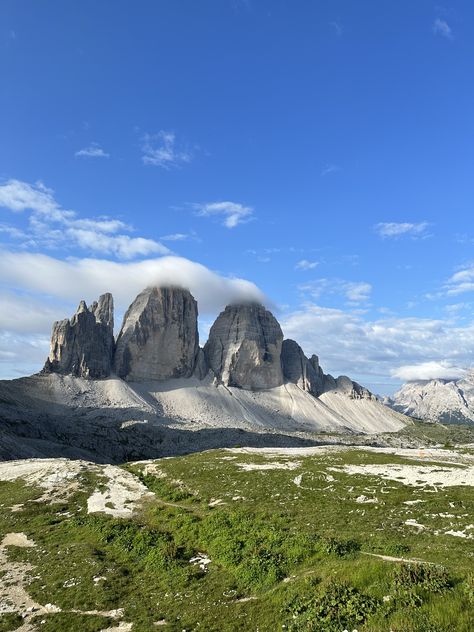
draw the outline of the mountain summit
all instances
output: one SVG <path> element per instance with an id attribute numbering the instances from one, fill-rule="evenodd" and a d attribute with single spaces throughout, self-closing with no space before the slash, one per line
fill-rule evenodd
<path id="1" fill-rule="evenodd" d="M 462 378 L 458 380 L 445 380 L 437 379 L 426 381 L 417 381 L 406 383 L 390 398 L 386 398 L 385 403 L 398 412 L 427 421 L 446 423 L 469 423 L 474 424 L 474 372 L 470 371 Z"/>

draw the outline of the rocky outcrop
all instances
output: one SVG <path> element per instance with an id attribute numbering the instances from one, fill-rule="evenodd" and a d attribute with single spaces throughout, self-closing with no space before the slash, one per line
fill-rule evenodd
<path id="1" fill-rule="evenodd" d="M 133 302 L 125 314 L 121 330 L 117 340 L 114 362 L 117 375 L 129 381 L 158 380 L 191 376 L 195 369 L 199 351 L 199 342 L 197 324 L 197 303 L 188 290 L 175 287 L 150 287 L 142 291 Z M 202 361 L 198 369 L 203 372 Z"/>
<path id="2" fill-rule="evenodd" d="M 43 372 L 67 374 L 91 379 L 108 377 L 114 370 L 119 377 L 132 382 L 194 377 L 202 381 L 211 369 L 218 384 L 249 390 L 267 390 L 289 382 L 315 397 L 331 392 L 342 394 L 351 399 L 370 399 L 374 397 L 368 390 L 344 376 L 335 378 L 322 372 L 317 355 L 307 358 L 298 343 L 289 339 L 284 341 L 281 328 L 274 316 L 259 303 L 245 303 L 227 306 L 213 324 L 205 348 L 200 349 L 197 322 L 198 311 L 196 301 L 187 289 L 176 287 L 148 287 L 138 295 L 125 314 L 121 330 L 115 344 L 113 336 L 113 300 L 111 294 L 105 294 L 89 307 L 82 300 L 74 317 L 54 323 L 50 353 Z"/>
<path id="3" fill-rule="evenodd" d="M 113 325 L 113 297 L 108 293 L 100 296 L 98 302 L 94 302 L 88 308 L 85 301 L 81 301 L 77 310 L 72 318 L 54 322 L 51 340 L 50 353 L 42 372 L 68 374 L 90 379 L 103 378 L 111 375 L 114 347 Z"/>
<path id="4" fill-rule="evenodd" d="M 288 339 L 284 339 L 282 346 L 282 351 L 281 356 L 283 375 L 286 380 L 295 384 L 303 390 L 308 392 L 315 396 L 319 396 L 323 392 L 324 376 L 323 372 L 320 366 L 318 357 L 314 354 L 309 360 L 305 355 L 301 347 L 294 340 Z"/>
<path id="5" fill-rule="evenodd" d="M 371 393 L 367 388 L 363 387 L 346 376 L 340 376 L 336 378 L 329 374 L 324 376 L 324 392 L 336 391 L 352 399 L 362 399 L 377 400 L 376 396 Z"/>
<path id="6" fill-rule="evenodd" d="M 226 385 L 250 390 L 269 389 L 280 385 L 284 382 L 281 364 L 281 352 L 283 335 L 279 324 L 272 314 L 261 305 L 254 303 L 230 305 L 220 314 L 211 328 L 208 340 L 204 348 L 207 365 L 214 373 L 218 381 Z"/>

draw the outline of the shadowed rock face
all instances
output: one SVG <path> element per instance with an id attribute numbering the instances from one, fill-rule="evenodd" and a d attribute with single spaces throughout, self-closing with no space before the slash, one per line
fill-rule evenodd
<path id="1" fill-rule="evenodd" d="M 323 392 L 324 376 L 323 372 L 320 366 L 318 357 L 314 354 L 309 360 L 305 355 L 301 347 L 293 340 L 289 339 L 284 339 L 282 346 L 282 351 L 281 355 L 283 374 L 286 380 L 295 384 L 305 391 L 317 396 Z"/>
<path id="2" fill-rule="evenodd" d="M 117 375 L 129 381 L 156 380 L 191 376 L 195 368 L 199 349 L 199 342 L 197 324 L 197 303 L 188 290 L 173 287 L 161 288 L 152 287 L 144 290 L 139 294 L 126 312 L 120 333 L 117 339 L 114 363 Z"/>
<path id="3" fill-rule="evenodd" d="M 252 303 L 227 306 L 224 311 L 220 314 L 211 328 L 208 340 L 204 348 L 207 365 L 212 369 L 217 379 L 224 384 L 250 390 L 267 389 L 283 384 L 283 375 L 281 365 L 281 352 L 283 336 L 280 326 L 272 314 L 261 305 Z"/>
<path id="4" fill-rule="evenodd" d="M 114 348 L 113 323 L 113 299 L 111 294 L 107 293 L 102 296 L 88 308 L 85 301 L 81 301 L 77 310 L 72 318 L 54 322 L 49 356 L 45 364 L 43 372 L 68 374 L 91 379 L 107 377 L 111 374 Z"/>

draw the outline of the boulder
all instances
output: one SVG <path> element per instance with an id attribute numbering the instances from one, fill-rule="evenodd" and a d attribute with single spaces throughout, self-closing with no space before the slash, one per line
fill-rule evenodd
<path id="1" fill-rule="evenodd" d="M 142 291 L 133 302 L 125 314 L 121 330 L 117 339 L 114 361 L 116 374 L 129 381 L 162 380 L 170 378 L 190 377 L 194 371 L 199 351 L 199 341 L 197 325 L 198 310 L 196 301 L 187 289 L 176 287 L 149 287 Z M 200 364 L 200 371 L 204 370 Z"/>
<path id="2" fill-rule="evenodd" d="M 101 295 L 97 302 L 93 302 L 88 308 L 85 301 L 81 301 L 77 310 L 71 319 L 65 319 L 54 323 L 51 339 L 50 353 L 42 372 L 51 373 L 71 374 L 80 377 L 91 379 L 107 377 L 111 374 L 114 348 L 113 321 L 113 299 L 111 293 Z"/>
<path id="3" fill-rule="evenodd" d="M 220 314 L 211 328 L 208 340 L 204 348 L 207 366 L 213 371 L 218 381 L 223 384 L 249 390 L 269 389 L 280 385 L 284 382 L 281 364 L 281 352 L 283 335 L 279 324 L 273 315 L 261 305 L 256 303 L 243 303 L 245 304 L 230 305 Z"/>

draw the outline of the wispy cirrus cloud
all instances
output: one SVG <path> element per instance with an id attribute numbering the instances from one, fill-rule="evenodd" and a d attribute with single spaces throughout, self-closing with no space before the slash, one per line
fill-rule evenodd
<path id="1" fill-rule="evenodd" d="M 444 20 L 440 18 L 436 18 L 433 24 L 432 28 L 434 34 L 445 38 L 450 40 L 453 39 L 453 34 L 452 29 L 448 23 Z"/>
<path id="2" fill-rule="evenodd" d="M 370 300 L 370 296 L 372 291 L 372 287 L 370 283 L 363 281 L 358 282 L 335 278 L 321 278 L 298 286 L 299 291 L 309 294 L 314 299 L 318 300 L 324 295 L 338 295 L 342 296 L 351 304 L 357 305 L 366 303 Z"/>
<path id="3" fill-rule="evenodd" d="M 93 142 L 88 146 L 81 149 L 75 152 L 76 157 L 101 158 L 109 158 L 110 154 L 104 151 L 104 149 L 97 143 Z"/>
<path id="4" fill-rule="evenodd" d="M 424 222 L 415 223 L 403 222 L 382 222 L 375 225 L 374 228 L 375 232 L 382 238 L 398 238 L 403 236 L 407 236 L 413 238 L 423 238 L 428 237 L 427 230 L 430 225 L 429 222 L 424 221 Z"/>
<path id="5" fill-rule="evenodd" d="M 178 232 L 160 236 L 160 241 L 171 242 L 178 242 L 190 240 L 196 241 L 200 241 L 199 237 L 194 230 L 189 231 L 191 232 L 186 233 L 182 233 Z"/>
<path id="6" fill-rule="evenodd" d="M 183 241 L 189 238 L 189 235 L 184 233 L 172 233 L 174 234 L 170 234 L 162 236 L 159 238 L 163 241 Z"/>
<path id="7" fill-rule="evenodd" d="M 240 224 L 250 221 L 253 217 L 254 210 L 251 206 L 246 206 L 242 204 L 229 201 L 222 201 L 220 202 L 216 202 L 200 204 L 193 204 L 192 207 L 196 210 L 198 215 L 203 217 L 216 216 L 220 216 L 224 226 L 230 229 L 234 228 Z"/>
<path id="8" fill-rule="evenodd" d="M 161 130 L 155 134 L 145 134 L 142 138 L 142 143 L 141 147 L 142 153 L 142 160 L 145 165 L 157 166 L 167 170 L 180 167 L 184 164 L 191 162 L 193 156 L 189 149 L 178 145 L 175 133 L 171 131 Z"/>
<path id="9" fill-rule="evenodd" d="M 450 276 L 445 284 L 443 289 L 445 294 L 448 296 L 454 296 L 470 292 L 474 292 L 474 263 L 470 263 L 465 266 Z"/>
<path id="10" fill-rule="evenodd" d="M 11 238 L 23 240 L 23 245 L 32 247 L 61 248 L 73 246 L 92 252 L 98 252 L 104 255 L 110 255 L 123 259 L 127 259 L 154 254 L 170 254 L 170 250 L 159 242 L 141 237 L 132 237 L 125 233 L 133 231 L 132 227 L 120 220 L 108 217 L 80 218 L 76 211 L 65 209 L 56 201 L 53 190 L 38 182 L 34 184 L 12 179 L 0 185 L 0 206 L 16 213 L 29 211 L 28 230 L 19 230 L 12 226 L 3 226 L 0 232 L 7 233 Z"/>
<path id="11" fill-rule="evenodd" d="M 301 259 L 303 260 L 298 261 L 295 266 L 295 269 L 305 271 L 315 269 L 319 264 L 320 263 L 316 261 L 312 261 L 305 259 Z"/>

